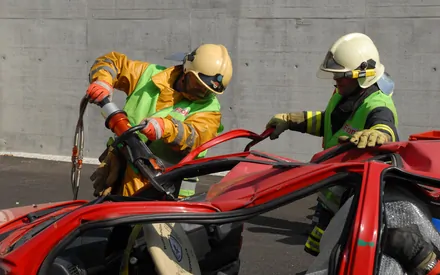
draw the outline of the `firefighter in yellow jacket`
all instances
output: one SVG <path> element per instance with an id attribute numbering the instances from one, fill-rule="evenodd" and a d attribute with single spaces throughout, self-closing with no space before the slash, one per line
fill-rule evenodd
<path id="1" fill-rule="evenodd" d="M 232 63 L 227 48 L 220 44 L 202 44 L 189 54 L 182 55 L 180 59 L 183 63 L 175 66 L 167 67 L 143 61 L 131 60 L 123 53 L 111 52 L 97 58 L 90 70 L 89 79 L 90 85 L 86 92 L 92 103 L 98 103 L 107 96 L 111 95 L 114 89 L 122 90 L 127 96 L 124 110 L 133 126 L 145 121 L 149 122 L 139 136 L 144 142 L 151 141 L 149 146 L 153 153 L 166 163 L 175 164 L 191 151 L 212 138 L 222 131 L 220 104 L 216 96 L 224 92 L 231 80 L 233 72 Z M 91 177 L 95 189 L 94 196 L 108 194 L 122 172 L 122 188 L 118 193 L 126 196 L 130 196 L 146 184 L 145 180 L 129 165 L 121 165 L 121 161 L 115 155 L 111 147 L 100 156 L 101 164 Z M 195 190 L 195 183 L 184 182 L 179 193 L 181 197 L 192 195 Z M 207 151 L 198 156 L 203 157 Z"/>

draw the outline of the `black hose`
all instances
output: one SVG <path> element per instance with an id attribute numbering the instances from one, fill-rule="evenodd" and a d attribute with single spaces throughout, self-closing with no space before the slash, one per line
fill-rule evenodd
<path id="1" fill-rule="evenodd" d="M 80 104 L 78 121 L 77 121 L 74 138 L 73 147 L 72 158 L 71 181 L 73 196 L 73 200 L 77 200 L 80 184 L 80 171 L 82 167 L 83 152 L 84 144 L 84 130 L 83 117 L 88 104 L 88 98 L 86 94 L 81 100 Z M 76 151 L 76 153 L 73 152 Z"/>

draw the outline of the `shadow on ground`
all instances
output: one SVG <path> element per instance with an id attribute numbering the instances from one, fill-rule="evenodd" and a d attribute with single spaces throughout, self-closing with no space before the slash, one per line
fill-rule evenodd
<path id="1" fill-rule="evenodd" d="M 310 224 L 305 223 L 301 222 L 291 221 L 286 220 L 272 217 L 262 216 L 258 216 L 248 221 L 248 224 L 253 225 L 259 225 L 259 227 L 255 226 L 250 226 L 246 229 L 250 232 L 255 233 L 275 234 L 278 235 L 285 236 L 285 238 L 278 239 L 277 241 L 285 244 L 292 245 L 301 245 L 306 242 L 308 233 L 310 229 Z"/>

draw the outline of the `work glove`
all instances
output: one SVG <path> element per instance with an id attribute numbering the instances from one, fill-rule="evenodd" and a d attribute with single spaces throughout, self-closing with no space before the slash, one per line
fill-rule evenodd
<path id="1" fill-rule="evenodd" d="M 377 130 L 371 129 L 365 129 L 367 130 L 362 130 L 354 133 L 352 137 L 344 136 L 339 137 L 339 142 L 342 143 L 348 142 L 348 141 L 354 144 L 359 148 L 374 147 L 374 146 L 381 145 L 387 142 L 390 142 L 391 138 L 389 135 L 383 132 Z"/>
<path id="2" fill-rule="evenodd" d="M 97 104 L 98 103 L 102 101 L 105 97 L 110 96 L 110 95 L 113 91 L 113 89 L 112 85 L 107 82 L 103 80 L 97 80 L 92 83 L 89 86 L 86 92 L 86 93 L 89 98 L 89 102 Z"/>
<path id="3" fill-rule="evenodd" d="M 164 131 L 164 119 L 162 118 L 147 118 L 143 120 L 142 119 L 142 123 L 148 122 L 145 128 L 141 130 L 141 133 L 145 135 L 150 141 L 154 141 L 162 138 Z"/>
<path id="4" fill-rule="evenodd" d="M 410 274 L 427 274 L 428 266 L 431 262 L 437 262 L 436 257 L 432 243 L 425 241 L 423 237 L 418 229 L 417 225 L 414 224 L 409 226 L 396 228 L 389 228 L 384 236 L 385 240 L 384 253 L 392 257 Z"/>
<path id="5" fill-rule="evenodd" d="M 95 197 L 100 196 L 104 196 L 110 193 L 113 187 L 117 180 L 120 171 L 121 165 L 120 161 L 114 152 L 114 148 L 110 145 L 107 151 L 107 154 L 103 160 L 98 167 L 90 177 L 93 182 L 94 194 Z"/>
<path id="6" fill-rule="evenodd" d="M 305 121 L 304 112 L 294 112 L 292 113 L 285 113 L 277 114 L 270 119 L 266 126 L 266 129 L 271 128 L 275 128 L 275 130 L 271 133 L 270 138 L 272 140 L 277 139 L 282 132 L 289 130 L 301 132 L 305 132 Z"/>

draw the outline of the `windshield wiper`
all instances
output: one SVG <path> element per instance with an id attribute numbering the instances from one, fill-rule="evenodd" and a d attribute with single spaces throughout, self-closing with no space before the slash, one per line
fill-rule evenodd
<path id="1" fill-rule="evenodd" d="M 74 203 L 70 204 L 66 204 L 57 206 L 50 208 L 39 210 L 29 213 L 24 217 L 27 218 L 30 224 L 31 223 L 40 218 L 55 212 L 63 208 L 74 205 Z M 100 196 L 99 198 L 93 200 L 85 204 L 83 204 L 79 207 L 82 207 L 88 205 L 99 203 L 103 200 Z"/>
<path id="2" fill-rule="evenodd" d="M 19 247 L 36 235 L 49 226 L 61 218 L 65 215 L 69 213 L 70 212 L 68 212 L 61 215 L 53 217 L 52 217 L 31 229 L 26 233 L 16 242 L 10 246 L 9 246 L 7 251 L 10 252 L 15 249 Z"/>
<path id="3" fill-rule="evenodd" d="M 39 210 L 28 214 L 24 218 L 27 219 L 26 223 L 31 223 L 40 218 L 47 215 L 55 212 L 69 205 L 60 205 L 62 206 L 57 206 L 52 208 Z M 0 235 L 0 242 L 4 240 L 7 237 L 13 232 L 27 225 L 25 225 L 25 224 L 18 227 L 1 234 Z M 13 249 L 13 246 L 9 247 L 9 251 Z M 52 220 L 47 220 L 52 222 Z M 41 223 L 44 224 L 46 223 Z"/>
<path id="4" fill-rule="evenodd" d="M 45 216 L 55 212 L 70 205 L 60 205 L 62 206 L 57 206 L 52 208 L 39 210 L 34 212 L 32 212 L 26 215 L 25 218 L 27 218 L 28 222 L 31 223 L 37 219 L 38 219 Z"/>

